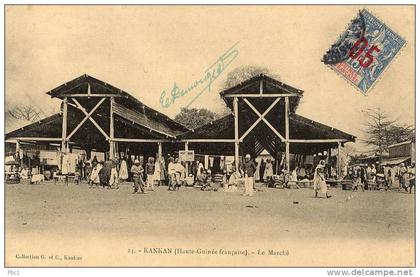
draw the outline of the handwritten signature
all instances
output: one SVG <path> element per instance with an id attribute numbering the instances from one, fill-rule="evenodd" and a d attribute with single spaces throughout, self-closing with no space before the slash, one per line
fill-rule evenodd
<path id="1" fill-rule="evenodd" d="M 166 91 L 162 91 L 160 98 L 160 103 L 162 107 L 167 108 L 174 103 L 176 99 L 184 96 L 198 87 L 202 87 L 201 91 L 192 99 L 186 107 L 188 108 L 198 97 L 206 91 L 210 91 L 213 83 L 229 65 L 234 59 L 238 56 L 239 52 L 235 47 L 240 42 L 237 42 L 228 50 L 218 58 L 216 62 L 211 65 L 208 69 L 204 71 L 204 74 L 202 78 L 194 81 L 190 86 L 185 89 L 180 88 L 175 81 L 172 89 L 168 95 Z"/>

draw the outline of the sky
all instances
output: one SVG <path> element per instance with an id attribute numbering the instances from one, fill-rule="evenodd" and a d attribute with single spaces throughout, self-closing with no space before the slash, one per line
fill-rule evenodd
<path id="1" fill-rule="evenodd" d="M 415 111 L 414 6 L 363 6 L 408 42 L 365 96 L 344 79 L 321 62 L 323 54 L 345 29 L 362 7 L 358 6 L 29 6 L 8 6 L 6 8 L 6 89 L 5 96 L 6 108 L 18 104 L 32 104 L 48 112 L 58 109 L 59 102 L 46 95 L 48 91 L 85 73 L 120 88 L 136 97 L 145 104 L 168 115 L 172 118 L 196 96 L 200 89 L 193 90 L 166 108 L 160 105 L 161 91 L 170 91 L 175 83 L 182 88 L 187 88 L 203 77 L 205 70 L 234 44 L 238 54 L 213 83 L 211 90 L 200 95 L 190 107 L 203 107 L 220 113 L 225 110 L 224 101 L 218 96 L 228 72 L 238 67 L 250 65 L 265 67 L 287 84 L 304 91 L 304 95 L 297 110 L 298 114 L 349 133 L 358 137 L 355 147 L 363 151 L 367 147 L 362 143 L 365 118 L 363 110 L 379 107 L 386 114 L 404 124 L 414 125 Z"/>

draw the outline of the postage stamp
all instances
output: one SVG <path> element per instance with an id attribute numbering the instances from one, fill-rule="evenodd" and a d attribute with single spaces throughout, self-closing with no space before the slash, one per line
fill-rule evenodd
<path id="1" fill-rule="evenodd" d="M 396 55 L 406 44 L 406 40 L 392 30 L 381 21 L 365 9 L 363 9 L 358 14 L 351 22 L 346 30 L 342 33 L 338 39 L 323 56 L 322 62 L 341 75 L 366 95 L 369 90 L 389 65 Z"/>

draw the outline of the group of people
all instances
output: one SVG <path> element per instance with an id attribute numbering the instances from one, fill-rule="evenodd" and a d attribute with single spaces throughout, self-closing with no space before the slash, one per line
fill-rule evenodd
<path id="1" fill-rule="evenodd" d="M 88 174 L 87 176 L 88 180 L 89 188 L 96 188 L 94 187 L 99 186 L 118 189 L 119 178 L 116 166 L 117 166 L 115 161 L 111 160 L 105 162 L 103 161 L 98 161 L 95 156 L 92 162 L 92 168 L 88 170 Z"/>
<path id="2" fill-rule="evenodd" d="M 176 158 L 170 157 L 169 156 L 167 168 L 164 165 L 163 159 L 156 159 L 153 157 L 149 157 L 145 165 L 142 164 L 141 159 L 136 158 L 129 170 L 126 159 L 119 160 L 110 160 L 105 162 L 96 160 L 95 156 L 92 162 L 92 170 L 87 172 L 89 187 L 92 188 L 99 186 L 119 189 L 118 182 L 124 182 L 128 180 L 133 180 L 133 193 L 139 193 L 143 194 L 147 193 L 146 190 L 154 191 L 156 185 L 168 184 L 168 190 L 176 191 L 185 181 L 185 165 Z M 116 170 L 118 166 L 120 170 Z"/>
<path id="3" fill-rule="evenodd" d="M 156 185 L 167 185 L 169 190 L 176 191 L 187 182 L 186 168 L 185 164 L 177 159 L 168 155 L 167 159 L 150 157 L 144 165 L 142 157 L 136 157 L 129 168 L 127 159 L 103 161 L 98 161 L 95 156 L 91 162 L 91 167 L 87 161 L 83 175 L 88 181 L 90 189 L 99 186 L 118 189 L 119 183 L 129 180 L 133 181 L 133 193 L 146 193 L 146 190 L 154 190 Z M 351 168 L 348 173 L 353 182 L 353 190 L 361 189 L 363 191 L 368 188 L 369 181 L 378 184 L 382 182 L 388 190 L 397 179 L 401 188 L 411 193 L 415 183 L 415 163 L 408 167 L 403 163 L 393 170 L 390 166 L 378 167 L 374 164 L 369 166 L 365 165 Z M 231 172 L 224 172 L 225 176 L 224 182 L 229 186 L 235 184 L 239 178 L 244 184 L 244 195 L 252 196 L 254 192 L 254 182 L 260 180 L 263 175 L 262 181 L 266 183 L 271 181 L 273 177 L 273 165 L 270 159 L 257 163 L 247 154 L 244 162 L 240 164 L 238 173 L 232 164 Z M 320 160 L 313 173 L 308 174 L 307 169 L 297 167 L 288 174 L 287 181 L 297 184 L 303 180 L 313 180 L 316 199 L 323 195 L 327 198 L 331 198 L 326 181 L 327 170 L 325 160 Z M 212 173 L 210 169 L 205 169 L 202 161 L 196 160 L 191 167 L 195 185 L 200 185 L 204 187 L 212 181 Z"/>
<path id="4" fill-rule="evenodd" d="M 87 181 L 88 179 L 89 188 L 94 188 L 99 186 L 118 189 L 120 184 L 118 183 L 128 181 L 130 178 L 133 182 L 134 193 L 146 193 L 145 189 L 154 190 L 155 183 L 160 184 L 162 167 L 159 160 L 155 161 L 154 157 L 149 157 L 144 169 L 141 164 L 140 159 L 136 157 L 129 170 L 128 164 L 125 158 L 119 160 L 117 159 L 105 161 L 97 161 L 96 157 L 94 157 L 91 163 L 91 168 L 89 162 L 86 162 L 86 169 L 85 172 Z"/>
<path id="5" fill-rule="evenodd" d="M 378 167 L 374 164 L 370 165 L 361 165 L 350 169 L 348 175 L 353 181 L 353 190 L 358 190 L 359 186 L 362 191 L 369 189 L 369 182 L 377 189 L 382 186 L 385 190 L 389 190 L 398 181 L 398 186 L 400 190 L 403 189 L 407 192 L 412 193 L 412 190 L 415 185 L 415 161 L 409 166 L 407 166 L 403 163 L 394 168 L 388 165 Z"/>
<path id="6" fill-rule="evenodd" d="M 269 182 L 272 178 L 274 174 L 274 166 L 272 160 L 269 158 L 265 159 L 267 160 L 261 159 L 262 160 L 258 163 L 256 163 L 257 169 L 256 167 L 255 175 L 255 179 L 260 181 L 261 182 Z"/>

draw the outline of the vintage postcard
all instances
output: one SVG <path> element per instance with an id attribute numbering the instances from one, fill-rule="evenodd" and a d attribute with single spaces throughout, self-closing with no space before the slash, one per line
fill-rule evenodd
<path id="1" fill-rule="evenodd" d="M 5 267 L 392 267 L 415 268 L 415 43 L 415 5 L 116 5 L 6 5 L 4 9 L 5 23 L 4 183 Z"/>

